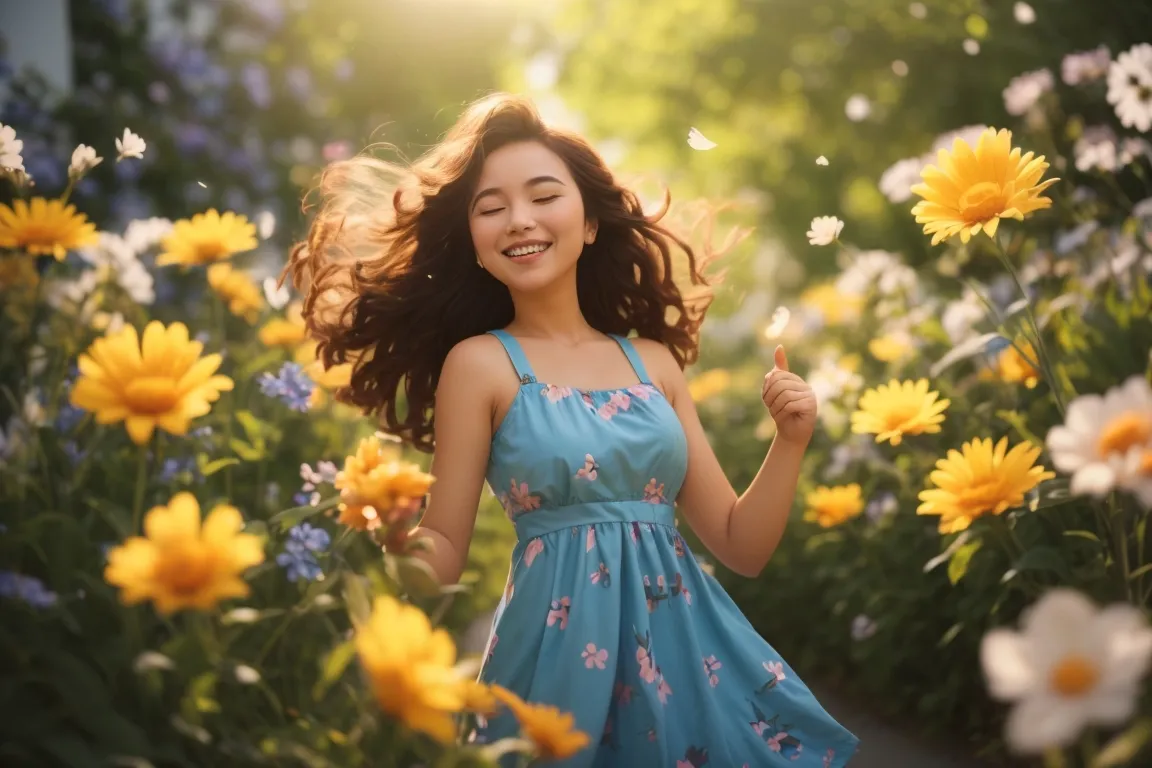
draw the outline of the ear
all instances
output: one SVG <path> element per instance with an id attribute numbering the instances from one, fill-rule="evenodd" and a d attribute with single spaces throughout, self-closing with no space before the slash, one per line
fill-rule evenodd
<path id="1" fill-rule="evenodd" d="M 592 244 L 595 240 L 598 229 L 598 221 L 594 220 L 587 220 L 585 228 L 585 235 L 584 239 L 586 244 Z"/>

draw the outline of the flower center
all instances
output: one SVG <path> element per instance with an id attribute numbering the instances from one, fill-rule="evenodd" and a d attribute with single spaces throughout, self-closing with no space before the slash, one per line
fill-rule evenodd
<path id="1" fill-rule="evenodd" d="M 886 430 L 897 430 L 902 428 L 908 426 L 915 416 L 919 414 L 921 409 L 920 403 L 905 402 L 901 401 L 893 404 L 884 416 L 884 422 Z"/>
<path id="2" fill-rule="evenodd" d="M 1060 660 L 1052 669 L 1050 682 L 1053 689 L 1058 693 L 1068 697 L 1082 696 L 1095 686 L 1099 678 L 1099 670 L 1093 662 L 1080 655 L 1072 654 Z"/>
<path id="3" fill-rule="evenodd" d="M 26 225 L 21 232 L 24 245 L 33 245 L 50 246 L 56 243 L 60 232 L 58 228 L 55 228 L 38 223 L 32 223 Z"/>
<path id="4" fill-rule="evenodd" d="M 194 245 L 195 258 L 197 263 L 206 263 L 218 260 L 227 254 L 227 250 L 222 242 L 218 240 L 199 242 Z"/>
<path id="5" fill-rule="evenodd" d="M 982 181 L 971 186 L 960 196 L 959 205 L 962 218 L 969 223 L 974 223 L 986 221 L 1003 211 L 1006 205 L 1005 195 L 1002 187 L 994 182 Z"/>
<path id="6" fill-rule="evenodd" d="M 183 596 L 192 596 L 204 589 L 211 582 L 214 571 L 214 558 L 212 552 L 198 543 L 194 543 L 171 551 L 165 551 L 157 564 L 154 574 L 154 578 L 175 594 Z"/>
<path id="7" fill-rule="evenodd" d="M 957 494 L 960 503 L 968 515 L 975 516 L 992 511 L 1005 500 L 1005 494 L 1000 482 L 994 478 L 974 483 L 971 487 L 963 489 Z"/>
<path id="8" fill-rule="evenodd" d="M 136 413 L 157 414 L 170 411 L 177 402 L 179 397 L 174 381 L 171 377 L 145 376 L 132 381 L 124 388 L 124 396 L 131 410 Z"/>
<path id="9" fill-rule="evenodd" d="M 1146 414 L 1134 411 L 1129 411 L 1121 414 L 1108 423 L 1101 431 L 1098 441 L 1097 449 L 1100 455 L 1105 456 L 1112 454 L 1125 455 L 1133 447 L 1147 443 L 1152 437 L 1152 419 Z"/>

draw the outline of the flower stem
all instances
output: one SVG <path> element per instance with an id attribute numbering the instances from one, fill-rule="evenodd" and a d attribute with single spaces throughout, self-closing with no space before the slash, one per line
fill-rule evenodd
<path id="1" fill-rule="evenodd" d="M 145 443 L 139 447 L 136 479 L 133 506 L 133 520 L 130 535 L 134 536 L 139 534 L 143 512 L 144 500 L 147 485 L 148 451 L 149 443 Z"/>
<path id="2" fill-rule="evenodd" d="M 219 337 L 220 350 L 227 354 L 227 311 L 223 299 L 217 295 L 212 303 Z M 232 393 L 222 393 L 219 407 L 224 421 L 226 449 L 230 451 L 233 437 L 232 412 Z M 233 482 L 232 465 L 224 467 L 225 494 L 230 501 L 233 497 Z"/>
<path id="3" fill-rule="evenodd" d="M 1065 768 L 1066 764 L 1064 753 L 1059 748 L 1049 748 L 1044 753 L 1043 759 L 1045 768 Z"/>

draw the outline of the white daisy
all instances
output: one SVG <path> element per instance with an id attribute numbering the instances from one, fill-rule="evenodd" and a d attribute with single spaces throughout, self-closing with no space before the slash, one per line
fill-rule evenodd
<path id="1" fill-rule="evenodd" d="M 815 217 L 811 222 L 810 229 L 806 234 L 809 240 L 810 244 L 820 246 L 828 245 L 837 240 L 844 226 L 844 222 L 833 216 Z"/>
<path id="2" fill-rule="evenodd" d="M 981 661 L 990 694 L 997 699 L 1015 702 L 1006 726 L 1006 742 L 1018 753 L 1036 753 L 1073 744 L 1087 725 L 1121 725 L 1132 716 L 1140 690 L 1140 682 L 1152 658 L 1152 631 L 1138 608 L 1125 604 L 1115 604 L 1100 610 L 1081 593 L 1068 589 L 1054 589 L 1046 593 L 1022 616 L 1020 632 L 999 628 L 986 633 L 981 644 Z"/>
<path id="3" fill-rule="evenodd" d="M 1076 142 L 1073 149 L 1076 168 L 1083 172 L 1095 169 L 1114 173 L 1118 168 L 1118 155 L 1117 136 L 1110 126 L 1103 125 L 1086 127 L 1081 136 Z"/>
<path id="4" fill-rule="evenodd" d="M 787 307 L 781 306 L 776 309 L 773 313 L 769 324 L 764 331 L 764 337 L 769 340 L 775 339 L 782 335 L 784 331 L 787 327 L 791 318 L 791 314 Z"/>
<path id="5" fill-rule="evenodd" d="M 1107 77 L 1107 101 L 1112 104 L 1122 124 L 1126 127 L 1135 128 L 1143 133 L 1152 129 L 1152 44 L 1142 43 L 1119 55 L 1116 60 L 1110 65 Z"/>
<path id="6" fill-rule="evenodd" d="M 77 179 L 85 173 L 98 165 L 103 159 L 97 155 L 95 149 L 83 144 L 79 144 L 72 153 L 69 169 L 69 176 L 73 179 Z"/>
<path id="7" fill-rule="evenodd" d="M 0 123 L 0 169 L 24 170 L 22 157 L 23 141 L 16 138 L 16 131 L 11 127 Z"/>
<path id="8" fill-rule="evenodd" d="M 817 165 L 824 166 L 829 166 L 829 161 L 825 156 L 821 155 L 815 161 Z"/>
<path id="9" fill-rule="evenodd" d="M 1054 85 L 1054 78 L 1052 72 L 1046 68 L 1022 74 L 1012 79 L 1002 93 L 1006 110 L 1010 114 L 1016 116 L 1023 115 L 1033 108 L 1044 94 L 1051 91 Z"/>
<path id="10" fill-rule="evenodd" d="M 115 140 L 115 145 L 118 153 L 117 162 L 129 158 L 142 158 L 147 146 L 145 141 L 138 135 L 132 132 L 129 128 L 125 128 L 122 137 Z"/>
<path id="11" fill-rule="evenodd" d="M 1073 86 L 1089 83 L 1104 77 L 1108 72 L 1111 62 L 1111 54 L 1107 46 L 1102 45 L 1093 50 L 1072 53 L 1063 57 L 1061 69 L 1063 81 L 1068 85 Z"/>
<path id="12" fill-rule="evenodd" d="M 1073 494 L 1103 496 L 1114 488 L 1120 488 L 1134 493 L 1146 507 L 1152 507 L 1152 388 L 1144 377 L 1137 375 L 1102 395 L 1090 394 L 1075 398 L 1067 408 L 1065 424 L 1054 427 L 1048 432 L 1047 445 L 1054 466 L 1060 471 L 1071 474 L 1071 490 Z"/>
<path id="13" fill-rule="evenodd" d="M 912 198 L 911 186 L 921 182 L 921 171 L 931 160 L 926 156 L 901 159 L 883 172 L 878 184 L 880 190 L 891 203 L 904 203 Z"/>

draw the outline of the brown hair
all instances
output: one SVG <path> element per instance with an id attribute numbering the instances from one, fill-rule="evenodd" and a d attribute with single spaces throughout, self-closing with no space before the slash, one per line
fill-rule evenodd
<path id="1" fill-rule="evenodd" d="M 336 393 L 338 399 L 381 417 L 385 429 L 424 451 L 432 450 L 434 396 L 445 355 L 459 341 L 509 324 L 515 313 L 508 289 L 476 264 L 467 215 L 468 204 L 487 154 L 510 142 L 537 141 L 554 152 L 566 163 L 581 193 L 588 218 L 598 222 L 597 239 L 585 247 L 576 267 L 580 306 L 588 322 L 601 333 L 636 334 L 665 344 L 682 368 L 697 359 L 699 327 L 713 296 L 702 268 L 717 254 L 706 241 L 698 257 L 686 241 L 659 222 L 670 209 L 667 190 L 660 210 L 646 216 L 637 194 L 618 185 L 596 151 L 578 134 L 545 125 L 531 101 L 522 97 L 496 93 L 472 104 L 437 146 L 406 168 L 365 154 L 327 167 L 315 191 L 321 200 L 305 241 L 294 246 L 289 264 L 296 287 L 305 294 L 303 315 L 325 366 L 355 361 L 350 386 Z M 673 247 L 683 252 L 687 278 L 696 289 L 686 297 L 673 278 Z M 405 405 L 403 417 L 397 410 L 401 386 Z"/>

